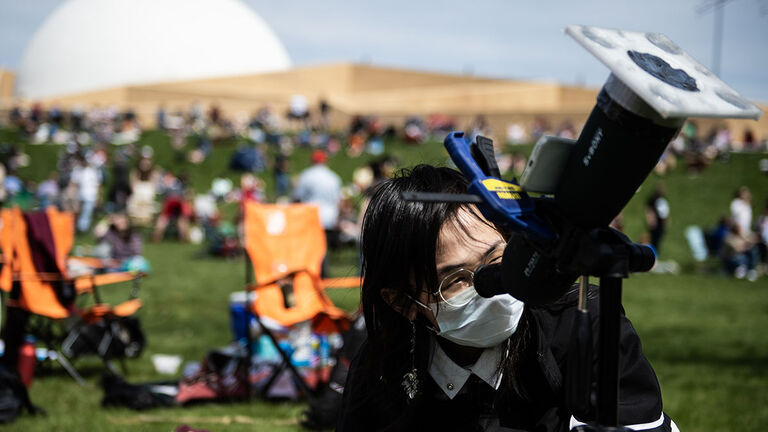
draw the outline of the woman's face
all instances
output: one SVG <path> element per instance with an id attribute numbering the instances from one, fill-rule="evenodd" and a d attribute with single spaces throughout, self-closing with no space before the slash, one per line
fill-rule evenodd
<path id="1" fill-rule="evenodd" d="M 506 245 L 504 238 L 488 221 L 481 216 L 465 209 L 461 209 L 457 214 L 457 220 L 446 222 L 441 229 L 438 238 L 436 252 L 436 263 L 437 279 L 439 284 L 444 281 L 443 286 L 451 282 L 451 276 L 455 274 L 461 269 L 473 272 L 482 264 L 486 264 L 500 257 Z M 425 287 L 419 300 L 425 304 L 441 300 L 438 292 L 440 286 L 435 287 Z M 417 308 L 438 330 L 439 328 L 432 311 L 424 308 Z M 438 297 L 433 297 L 430 293 L 436 293 Z"/>

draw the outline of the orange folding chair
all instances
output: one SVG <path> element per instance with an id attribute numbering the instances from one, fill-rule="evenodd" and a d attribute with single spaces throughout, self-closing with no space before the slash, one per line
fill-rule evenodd
<path id="1" fill-rule="evenodd" d="M 359 286 L 361 278 L 340 278 L 335 280 L 321 279 L 321 265 L 326 252 L 325 232 L 320 221 L 317 207 L 305 204 L 275 205 L 249 202 L 245 204 L 245 224 L 244 232 L 246 256 L 253 268 L 253 272 L 247 271 L 248 278 L 255 277 L 252 281 L 247 281 L 247 289 L 256 292 L 250 309 L 261 328 L 277 349 L 282 359 L 280 366 L 274 370 L 261 392 L 265 397 L 277 378 L 285 369 L 289 370 L 299 388 L 308 396 L 312 395 L 311 388 L 291 362 L 291 356 L 281 348 L 274 334 L 264 323 L 265 318 L 284 327 L 290 327 L 302 322 L 309 321 L 315 333 L 324 334 L 345 331 L 349 326 L 350 321 L 346 312 L 336 307 L 324 291 L 326 287 Z"/>
<path id="2" fill-rule="evenodd" d="M 33 333 L 50 349 L 56 352 L 62 365 L 78 379 L 63 361 L 60 348 L 76 327 L 103 320 L 130 316 L 141 307 L 141 301 L 137 298 L 139 278 L 143 275 L 133 272 L 111 273 L 98 274 L 97 268 L 90 274 L 73 278 L 68 276 L 67 267 L 68 256 L 74 242 L 74 216 L 51 207 L 44 211 L 23 213 L 19 208 L 5 209 L 0 212 L 0 250 L 2 254 L 2 268 L 0 272 L 0 288 L 7 293 L 7 308 L 9 316 L 24 317 L 10 326 L 7 319 L 4 334 L 11 356 L 14 345 L 27 333 Z M 102 301 L 98 288 L 101 285 L 128 281 L 132 282 L 128 300 L 116 306 L 107 305 Z M 94 302 L 92 306 L 82 309 L 77 308 L 75 300 L 79 295 L 92 294 Z M 100 339 L 93 351 L 105 357 L 109 351 L 109 344 Z M 52 330 L 55 323 L 66 321 L 70 324 L 64 332 Z M 36 326 L 30 326 L 26 319 L 30 315 L 41 318 Z"/>

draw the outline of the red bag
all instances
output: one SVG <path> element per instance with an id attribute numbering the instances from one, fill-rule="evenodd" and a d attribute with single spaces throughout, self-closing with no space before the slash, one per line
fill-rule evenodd
<path id="1" fill-rule="evenodd" d="M 248 397 L 248 388 L 246 360 L 244 356 L 229 352 L 215 350 L 208 353 L 202 363 L 200 371 L 191 377 L 183 378 L 179 384 L 179 390 L 175 400 L 182 404 L 194 401 L 215 400 L 233 400 L 244 399 Z"/>

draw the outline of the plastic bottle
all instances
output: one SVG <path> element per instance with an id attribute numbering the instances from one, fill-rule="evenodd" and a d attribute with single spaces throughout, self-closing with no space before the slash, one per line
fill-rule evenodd
<path id="1" fill-rule="evenodd" d="M 319 358 L 320 358 L 318 370 L 319 372 L 319 379 L 323 382 L 328 382 L 330 379 L 330 374 L 332 366 L 331 362 L 330 345 L 328 337 L 329 336 L 323 335 L 320 336 L 319 351 Z"/>
<path id="2" fill-rule="evenodd" d="M 316 368 L 321 366 L 322 357 L 320 355 L 320 351 L 321 337 L 313 333 L 310 340 L 311 357 L 310 358 L 310 366 Z"/>
<path id="3" fill-rule="evenodd" d="M 235 341 L 245 341 L 247 337 L 246 330 L 246 322 L 247 318 L 246 309 L 246 293 L 241 291 L 239 292 L 230 293 L 229 300 L 230 324 L 234 340 Z"/>
<path id="4" fill-rule="evenodd" d="M 37 360 L 35 345 L 35 338 L 30 335 L 26 335 L 24 343 L 19 350 L 18 361 L 18 371 L 23 384 L 28 388 L 31 386 L 34 374 L 34 371 Z"/>
<path id="5" fill-rule="evenodd" d="M 327 335 L 320 335 L 319 351 L 320 367 L 323 368 L 327 367 L 329 365 L 330 355 L 330 347 L 329 340 Z"/>

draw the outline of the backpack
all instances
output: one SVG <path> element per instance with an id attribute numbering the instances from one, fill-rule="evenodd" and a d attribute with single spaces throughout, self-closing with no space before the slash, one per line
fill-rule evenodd
<path id="1" fill-rule="evenodd" d="M 343 393 L 351 361 L 366 339 L 366 334 L 364 317 L 361 313 L 355 320 L 347 331 L 342 334 L 343 346 L 335 353 L 336 363 L 331 373 L 329 382 L 319 390 L 317 396 L 310 398 L 308 409 L 303 412 L 303 417 L 300 423 L 305 429 L 314 430 L 323 430 L 330 429 L 335 427 L 342 403 Z"/>
<path id="2" fill-rule="evenodd" d="M 26 387 L 23 384 L 18 374 L 9 371 L 0 363 L 0 424 L 9 423 L 13 422 L 20 413 L 25 409 L 32 415 L 39 414 L 46 414 L 43 410 L 33 405 L 30 401 Z"/>
<path id="3" fill-rule="evenodd" d="M 73 359 L 88 354 L 96 354 L 106 359 L 121 358 L 136 358 L 142 351 L 146 344 L 146 340 L 137 316 L 108 318 L 89 324 L 81 323 L 73 328 L 69 333 L 62 344 L 62 353 L 69 358 Z"/>
<path id="4" fill-rule="evenodd" d="M 341 361 L 334 366 L 332 371 L 330 380 L 319 392 L 317 396 L 309 399 L 309 407 L 303 413 L 303 417 L 300 422 L 301 426 L 310 430 L 326 430 L 335 427 L 342 403 L 344 387 L 349 369 L 345 362 Z"/>
<path id="5" fill-rule="evenodd" d="M 143 410 L 160 407 L 176 406 L 175 395 L 178 390 L 178 384 L 175 382 L 165 382 L 134 384 L 127 383 L 124 378 L 114 373 L 106 372 L 102 376 L 101 385 L 104 392 L 104 396 L 101 403 L 103 407 L 116 406 L 124 406 L 136 410 Z"/>

